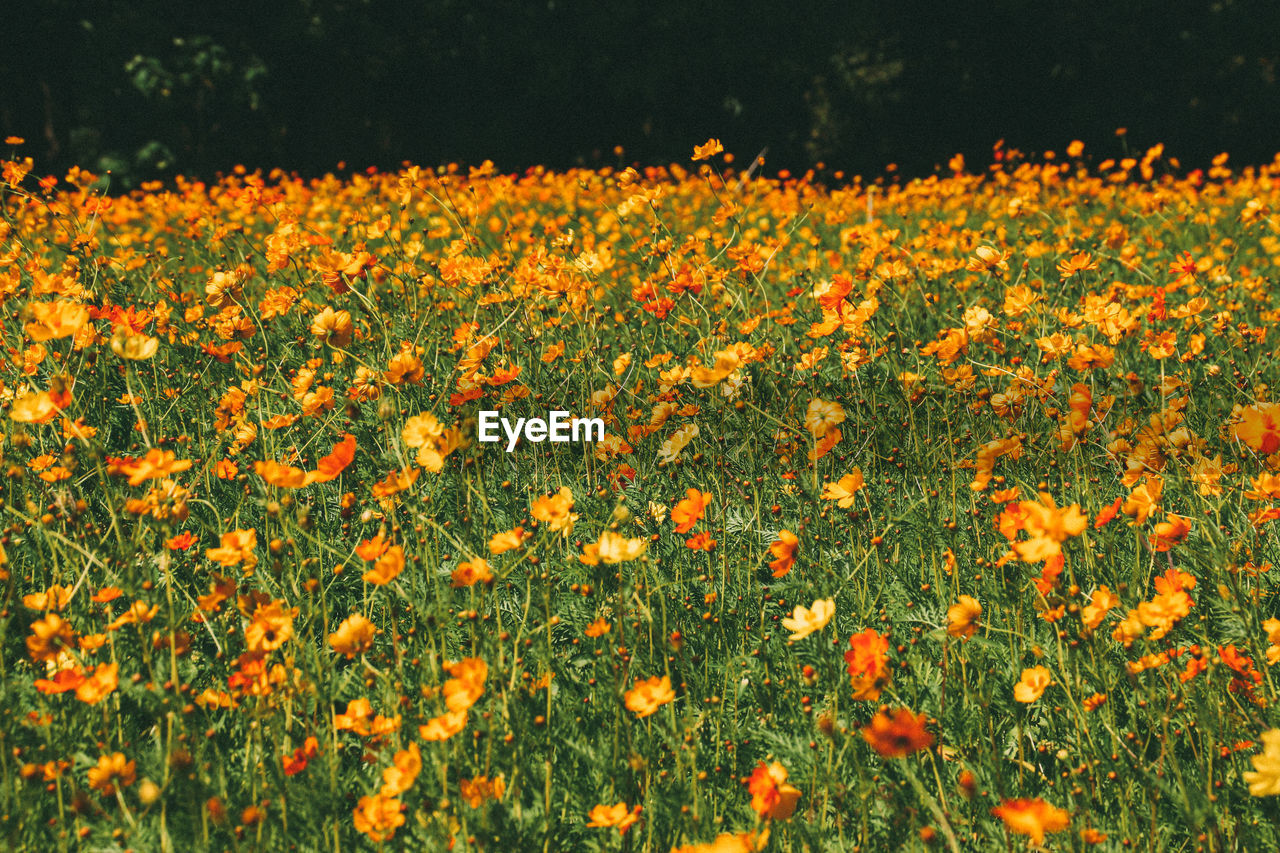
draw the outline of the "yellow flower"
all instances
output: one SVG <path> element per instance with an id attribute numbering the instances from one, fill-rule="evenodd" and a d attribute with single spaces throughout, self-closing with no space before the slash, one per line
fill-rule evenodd
<path id="1" fill-rule="evenodd" d="M 793 632 L 789 640 L 796 641 L 803 639 L 825 627 L 834 615 L 835 604 L 833 599 L 820 599 L 814 601 L 810 609 L 798 604 L 794 609 L 791 617 L 784 617 L 780 623 L 788 630 Z"/>
<path id="2" fill-rule="evenodd" d="M 415 744 L 410 744 L 408 749 L 397 752 L 393 758 L 393 765 L 383 770 L 382 776 L 384 784 L 380 790 L 381 796 L 390 798 L 398 796 L 411 788 L 421 770 L 422 765 L 419 747 Z"/>
<path id="3" fill-rule="evenodd" d="M 110 340 L 110 347 L 115 354 L 123 359 L 139 361 L 151 359 L 158 350 L 159 339 L 143 334 L 132 334 L 126 325 L 117 327 Z"/>
<path id="4" fill-rule="evenodd" d="M 432 413 L 422 413 L 408 419 L 402 429 L 401 437 L 404 444 L 412 448 L 420 448 L 431 444 L 443 434 L 443 427 Z"/>
<path id="5" fill-rule="evenodd" d="M 313 336 L 333 346 L 341 347 L 350 342 L 353 333 L 352 318 L 349 312 L 345 310 L 335 312 L 332 307 L 327 306 L 314 318 L 309 330 Z"/>
<path id="6" fill-rule="evenodd" d="M 616 564 L 636 559 L 644 553 L 647 547 L 645 540 L 641 538 L 630 539 L 612 531 L 606 531 L 601 534 L 598 543 L 598 556 L 601 562 L 608 564 Z"/>
<path id="7" fill-rule="evenodd" d="M 827 401 L 816 398 L 810 402 L 807 409 L 804 423 L 807 430 L 816 438 L 820 438 L 828 433 L 832 429 L 845 421 L 846 415 L 839 403 Z"/>
<path id="8" fill-rule="evenodd" d="M 1250 758 L 1255 770 L 1242 773 L 1244 779 L 1249 785 L 1250 794 L 1257 797 L 1280 795 L 1280 729 L 1272 729 L 1260 735 L 1264 746 L 1263 752 Z"/>

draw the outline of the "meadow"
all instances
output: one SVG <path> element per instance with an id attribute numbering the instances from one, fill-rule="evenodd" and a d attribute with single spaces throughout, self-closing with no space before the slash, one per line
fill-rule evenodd
<path id="1" fill-rule="evenodd" d="M 0 405 L 3 409 L 0 556 L 0 845 L 12 850 L 486 850 L 493 851 L 1262 850 L 1280 847 L 1280 713 L 1276 709 L 1280 632 L 1274 527 L 1280 516 L 1280 402 L 1275 402 L 1280 164 L 1187 171 L 1157 147 L 1120 160 L 1092 158 L 1080 143 L 1032 157 L 998 146 L 988 167 L 956 160 L 927 180 L 777 174 L 738 163 L 713 139 L 673 166 L 501 174 L 489 164 L 298 178 L 279 171 L 151 184 L 123 196 L 86 170 L 45 177 L 11 138 L 0 185 Z M 605 422 L 595 442 L 477 442 L 479 412 L 541 418 L 554 409 Z"/>

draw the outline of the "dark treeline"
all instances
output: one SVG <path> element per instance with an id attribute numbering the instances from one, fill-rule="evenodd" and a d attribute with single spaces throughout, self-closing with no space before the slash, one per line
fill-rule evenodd
<path id="1" fill-rule="evenodd" d="M 767 145 L 769 171 L 826 163 L 829 168 L 871 174 L 894 162 L 907 174 L 928 173 L 957 151 L 985 164 L 997 138 L 1026 151 L 1059 150 L 1076 137 L 1101 157 L 1164 142 L 1168 153 L 1195 167 L 1225 149 L 1236 163 L 1269 160 L 1280 148 L 1280 5 L 1271 0 L 1091 0 L 1057 3 L 1022 0 L 870 2 L 866 0 L 540 0 L 235 0 L 177 5 L 170 0 L 42 0 L 7 14 L 7 46 L 0 54 L 0 134 L 23 136 L 40 172 L 59 172 L 73 163 L 116 175 L 117 186 L 177 173 L 208 176 L 237 164 L 319 174 L 345 161 L 350 168 L 494 160 L 501 170 L 618 163 L 613 146 L 623 146 L 622 162 L 687 162 L 692 146 L 716 136 L 744 162 Z"/>

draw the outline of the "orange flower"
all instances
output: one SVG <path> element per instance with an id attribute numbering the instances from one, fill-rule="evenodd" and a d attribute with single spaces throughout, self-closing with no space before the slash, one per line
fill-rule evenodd
<path id="1" fill-rule="evenodd" d="M 93 674 L 76 687 L 76 695 L 79 700 L 90 705 L 95 705 L 110 693 L 115 690 L 118 684 L 118 663 L 98 664 Z"/>
<path id="2" fill-rule="evenodd" d="M 584 632 L 587 636 L 592 638 L 601 636 L 607 633 L 611 630 L 611 625 L 609 621 L 603 618 L 598 618 L 587 626 Z"/>
<path id="3" fill-rule="evenodd" d="M 784 529 L 779 531 L 777 540 L 771 544 L 769 550 L 775 559 L 769 563 L 774 578 L 781 577 L 790 572 L 795 562 L 799 541 L 797 536 L 791 531 Z"/>
<path id="4" fill-rule="evenodd" d="M 846 420 L 846 414 L 843 408 L 839 403 L 815 398 L 809 404 L 807 409 L 804 423 L 806 428 L 814 438 L 820 439 Z"/>
<path id="5" fill-rule="evenodd" d="M 1280 451 L 1280 402 L 1269 404 L 1256 404 L 1240 410 L 1239 419 L 1232 427 L 1232 436 L 1260 454 L 1269 455 Z"/>
<path id="6" fill-rule="evenodd" d="M 671 520 L 676 524 L 675 531 L 679 533 L 687 533 L 702 518 L 708 505 L 711 501 L 713 496 L 709 493 L 704 493 L 691 487 L 687 492 L 687 497 L 678 502 L 671 510 L 670 515 Z"/>
<path id="7" fill-rule="evenodd" d="M 368 719 L 373 714 L 371 703 L 364 697 L 349 702 L 344 713 L 335 715 L 334 720 L 334 728 L 339 731 L 349 730 L 363 736 L 369 734 Z"/>
<path id="8" fill-rule="evenodd" d="M 110 755 L 104 755 L 99 758 L 97 766 L 89 769 L 88 780 L 91 789 L 99 791 L 105 796 L 110 796 L 116 792 L 117 785 L 122 788 L 133 784 L 136 778 L 136 765 L 134 761 L 126 759 L 122 753 L 117 752 Z"/>
<path id="9" fill-rule="evenodd" d="M 421 469 L 413 468 L 391 471 L 380 481 L 374 484 L 371 491 L 374 498 L 386 498 L 406 490 L 415 483 L 421 473 Z"/>
<path id="10" fill-rule="evenodd" d="M 189 469 L 192 464 L 191 460 L 180 460 L 170 451 L 153 448 L 142 458 L 127 460 L 118 467 L 118 473 L 128 477 L 129 486 L 137 486 L 149 479 L 164 478 Z"/>
<path id="11" fill-rule="evenodd" d="M 406 822 L 402 812 L 403 806 L 398 799 L 379 795 L 361 797 L 353 813 L 353 817 L 355 828 L 369 837 L 372 841 L 379 843 L 389 840 L 393 837 L 397 828 Z"/>
<path id="12" fill-rule="evenodd" d="M 270 485 L 280 488 L 296 489 L 301 488 L 307 484 L 307 472 L 300 468 L 269 460 L 254 462 L 254 471 Z"/>
<path id="13" fill-rule="evenodd" d="M 1065 280 L 1081 272 L 1098 269 L 1098 264 L 1087 251 L 1074 254 L 1070 259 L 1064 259 L 1057 264 L 1057 269 L 1061 277 Z"/>
<path id="14" fill-rule="evenodd" d="M 419 736 L 424 740 L 434 742 L 447 740 L 462 731 L 466 724 L 468 715 L 466 710 L 452 711 L 441 716 L 430 719 L 427 723 L 419 727 Z"/>
<path id="15" fill-rule="evenodd" d="M 257 565 L 257 558 L 254 552 L 257 543 L 256 531 L 252 529 L 242 530 L 238 529 L 221 535 L 220 547 L 205 550 L 207 558 L 214 561 L 227 568 L 243 563 L 244 569 L 247 572 Z"/>
<path id="16" fill-rule="evenodd" d="M 752 796 L 751 806 L 762 818 L 784 820 L 790 818 L 794 812 L 801 792 L 787 783 L 788 772 L 778 761 L 767 766 L 761 761 L 746 782 L 747 787 Z"/>
<path id="17" fill-rule="evenodd" d="M 592 828 L 616 827 L 620 835 L 625 833 L 628 829 L 638 821 L 641 806 L 637 805 L 634 809 L 628 808 L 624 801 L 611 806 L 600 804 L 593 807 L 589 813 L 587 827 Z"/>
<path id="18" fill-rule="evenodd" d="M 793 641 L 799 641 L 820 630 L 828 623 L 835 613 L 835 600 L 829 599 L 814 600 L 811 609 L 797 604 L 793 609 L 792 616 L 782 618 L 781 625 L 788 630 L 793 632 L 789 639 Z"/>
<path id="19" fill-rule="evenodd" d="M 89 310 L 83 305 L 63 300 L 56 300 L 48 303 L 29 302 L 24 310 L 31 319 L 25 324 L 24 330 L 31 341 L 40 342 L 55 339 L 74 336 L 90 321 Z"/>
<path id="20" fill-rule="evenodd" d="M 837 506 L 843 509 L 847 509 L 853 506 L 857 494 L 864 486 L 863 474 L 859 468 L 855 467 L 850 474 L 847 474 L 835 483 L 828 483 L 824 488 L 821 494 L 822 499 L 837 501 Z"/>
<path id="21" fill-rule="evenodd" d="M 26 639 L 27 651 L 34 662 L 47 662 L 56 660 L 63 652 L 70 649 L 74 634 L 70 624 L 56 613 L 50 613 L 43 618 L 32 623 L 31 628 L 32 634 Z"/>
<path id="22" fill-rule="evenodd" d="M 976 633 L 978 620 L 982 612 L 982 608 L 979 602 L 971 596 L 960 595 L 956 604 L 951 605 L 948 611 L 948 625 L 947 632 L 950 636 L 959 637 L 967 639 Z"/>
<path id="23" fill-rule="evenodd" d="M 505 792 L 505 779 L 501 773 L 492 779 L 483 775 L 470 779 L 464 779 L 459 781 L 459 793 L 472 809 L 479 809 L 486 799 L 501 800 Z"/>
<path id="24" fill-rule="evenodd" d="M 446 681 L 443 687 L 446 704 L 450 711 L 466 711 L 483 695 L 485 682 L 487 678 L 488 666 L 482 658 L 466 658 L 458 662 L 446 664 L 445 669 L 453 677 Z"/>
<path id="25" fill-rule="evenodd" d="M 1097 628 L 1110 610 L 1119 604 L 1119 600 L 1106 585 L 1102 585 L 1092 594 L 1090 603 L 1080 610 L 1082 621 L 1087 631 L 1092 631 Z"/>
<path id="26" fill-rule="evenodd" d="M 495 556 L 520 547 L 528 536 L 522 527 L 516 527 L 511 530 L 495 534 L 489 541 L 489 549 L 491 554 Z"/>
<path id="27" fill-rule="evenodd" d="M 923 715 L 917 715 L 905 708 L 898 708 L 890 715 L 881 710 L 873 717 L 869 725 L 862 729 L 862 736 L 878 754 L 887 758 L 900 758 L 922 749 L 926 749 L 934 743 L 934 738 L 926 729 L 927 718 Z"/>
<path id="28" fill-rule="evenodd" d="M 307 484 L 328 482 L 336 478 L 353 461 L 356 447 L 356 438 L 347 432 L 340 443 L 335 444 L 331 453 L 318 460 L 316 469 L 305 476 Z"/>
<path id="29" fill-rule="evenodd" d="M 550 530 L 560 532 L 564 535 L 568 535 L 572 530 L 573 524 L 578 516 L 572 513 L 574 502 L 572 491 L 567 487 L 562 486 L 555 495 L 542 495 L 535 499 L 531 506 L 531 513 L 535 519 L 547 525 Z"/>
<path id="30" fill-rule="evenodd" d="M 359 613 L 355 613 L 343 621 L 335 632 L 329 635 L 328 642 L 337 653 L 344 655 L 350 659 L 371 649 L 376 629 L 373 623 Z"/>
<path id="31" fill-rule="evenodd" d="M 469 561 L 461 564 L 451 572 L 451 586 L 455 588 L 468 587 L 480 582 L 488 584 L 495 580 L 487 561 L 480 557 L 474 557 Z"/>
<path id="32" fill-rule="evenodd" d="M 287 776 L 294 776 L 306 769 L 310 759 L 316 756 L 319 752 L 319 744 L 317 738 L 313 736 L 308 736 L 305 741 L 303 746 L 295 749 L 291 755 L 282 758 L 283 773 Z"/>
<path id="33" fill-rule="evenodd" d="M 669 676 L 655 676 L 648 679 L 637 681 L 635 685 L 624 694 L 625 707 L 635 713 L 638 718 L 648 717 L 654 713 L 662 706 L 674 700 L 675 696 Z"/>
<path id="34" fill-rule="evenodd" d="M 992 809 L 992 814 L 1002 819 L 1009 831 L 1030 837 L 1038 845 L 1042 845 L 1046 834 L 1066 830 L 1069 825 L 1069 814 L 1065 810 L 1052 806 L 1040 798 L 1003 800 L 1002 805 Z"/>
<path id="35" fill-rule="evenodd" d="M 715 155 L 724 151 L 724 147 L 719 139 L 711 138 L 705 143 L 699 146 L 695 146 L 693 155 L 691 159 L 695 161 L 707 160 Z"/>
<path id="36" fill-rule="evenodd" d="M 396 545 L 389 548 L 376 560 L 373 568 L 365 572 L 362 576 L 363 580 L 379 587 L 388 584 L 400 574 L 405 564 L 405 558 L 402 546 Z"/>
<path id="37" fill-rule="evenodd" d="M 310 328 L 311 334 L 319 340 L 336 347 L 342 347 L 349 343 L 352 337 L 353 330 L 351 314 L 347 310 L 335 311 L 331 306 L 327 306 L 313 318 Z"/>
<path id="38" fill-rule="evenodd" d="M 52 584 L 46 591 L 24 595 L 22 599 L 24 607 L 36 611 L 61 611 L 70 600 L 71 588 L 57 584 Z"/>
<path id="39" fill-rule="evenodd" d="M 1068 538 L 1080 535 L 1087 526 L 1087 517 L 1083 515 L 1077 503 L 1059 510 L 1050 494 L 1041 492 L 1039 501 L 1022 501 L 1017 506 L 1021 513 L 1017 526 L 1030 535 L 1028 540 L 1015 542 L 1013 546 L 1019 558 L 1026 562 L 1042 562 L 1061 555 L 1061 544 Z"/>
<path id="40" fill-rule="evenodd" d="M 701 531 L 684 542 L 689 550 L 698 550 L 710 552 L 714 550 L 718 541 L 711 537 L 710 533 L 706 531 Z"/>
<path id="41" fill-rule="evenodd" d="M 1109 507 L 1105 508 L 1097 514 L 1093 525 L 1095 529 L 1099 529 L 1104 526 L 1114 518 L 1120 510 L 1124 500 L 1123 498 L 1117 498 Z"/>
<path id="42" fill-rule="evenodd" d="M 197 537 L 192 533 L 188 531 L 184 531 L 166 540 L 164 544 L 167 549 L 173 551 L 186 551 L 198 541 Z"/>
<path id="43" fill-rule="evenodd" d="M 51 679 L 36 679 L 33 684 L 39 692 L 48 695 L 56 695 L 76 690 L 86 681 L 82 668 L 75 666 L 68 668 L 57 671 Z"/>
<path id="44" fill-rule="evenodd" d="M 754 832 L 736 833 L 721 833 L 713 841 L 706 843 L 694 843 L 672 848 L 671 853 L 755 853 L 764 849 L 767 845 L 769 834 L 767 829 L 758 834 Z"/>
<path id="45" fill-rule="evenodd" d="M 285 609 L 286 602 L 282 599 L 259 605 L 253 611 L 250 623 L 245 629 L 244 638 L 250 654 L 263 657 L 288 642 L 294 635 L 292 619 L 298 615 L 298 607 Z"/>
<path id="46" fill-rule="evenodd" d="M 854 698 L 866 701 L 875 701 L 879 696 L 884 686 L 888 684 L 891 676 L 887 658 L 888 646 L 888 638 L 879 634 L 873 629 L 869 628 L 858 634 L 854 634 L 850 639 L 851 650 L 846 652 L 844 656 L 854 689 Z"/>
<path id="47" fill-rule="evenodd" d="M 1167 516 L 1167 520 L 1156 524 L 1154 534 L 1149 537 L 1149 541 L 1154 551 L 1159 552 L 1169 551 L 1175 546 L 1185 540 L 1191 529 L 1191 524 L 1187 518 L 1170 513 Z"/>
<path id="48" fill-rule="evenodd" d="M 410 744 L 408 749 L 399 751 L 393 756 L 393 765 L 382 771 L 383 784 L 379 794 L 384 797 L 394 797 L 398 796 L 411 788 L 421 770 L 422 765 L 419 747 L 415 744 Z"/>
<path id="49" fill-rule="evenodd" d="M 1052 682 L 1050 671 L 1046 667 L 1040 666 L 1024 669 L 1021 678 L 1014 688 L 1014 697 L 1016 701 L 1029 704 L 1037 701 Z"/>

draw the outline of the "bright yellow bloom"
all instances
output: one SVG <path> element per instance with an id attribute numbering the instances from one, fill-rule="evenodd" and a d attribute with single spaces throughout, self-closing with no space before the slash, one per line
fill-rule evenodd
<path id="1" fill-rule="evenodd" d="M 783 618 L 780 623 L 788 630 L 792 632 L 790 641 L 799 641 L 820 630 L 829 623 L 835 612 L 835 603 L 833 599 L 820 599 L 814 601 L 810 609 L 798 604 L 793 609 L 792 616 Z"/>
<path id="2" fill-rule="evenodd" d="M 1257 797 L 1270 796 L 1280 796 L 1280 729 L 1272 729 L 1260 735 L 1263 745 L 1263 752 L 1250 758 L 1254 771 L 1246 771 L 1242 774 L 1244 781 L 1248 783 L 1250 794 Z"/>

